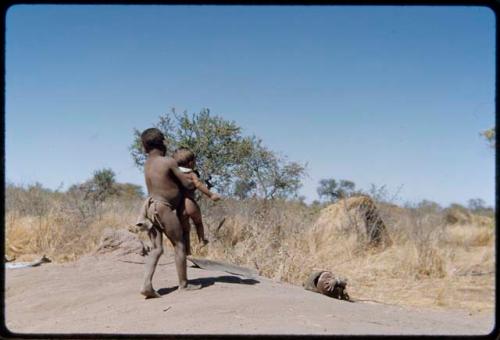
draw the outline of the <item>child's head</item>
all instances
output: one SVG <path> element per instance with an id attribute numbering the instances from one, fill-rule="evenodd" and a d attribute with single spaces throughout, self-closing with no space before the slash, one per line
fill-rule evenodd
<path id="1" fill-rule="evenodd" d="M 186 167 L 190 167 L 194 166 L 195 158 L 195 156 L 193 152 L 187 148 L 185 148 L 181 147 L 174 151 L 173 157 L 177 162 L 179 166 Z"/>
<path id="2" fill-rule="evenodd" d="M 155 128 L 150 128 L 143 131 L 141 135 L 141 141 L 145 152 L 148 153 L 153 149 L 157 149 L 165 153 L 166 151 L 166 147 L 164 143 L 165 138 L 163 134 L 159 129 Z"/>

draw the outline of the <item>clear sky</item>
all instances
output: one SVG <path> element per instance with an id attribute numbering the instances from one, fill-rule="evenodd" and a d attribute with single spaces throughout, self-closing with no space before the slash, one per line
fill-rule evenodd
<path id="1" fill-rule="evenodd" d="M 454 202 L 464 203 L 471 198 L 483 198 L 489 206 L 494 204 L 494 152 L 478 134 L 494 125 L 495 57 L 495 15 L 490 9 L 482 7 L 434 7 L 276 6 L 270 7 L 212 6 L 101 6 L 19 5 L 8 9 L 6 26 L 6 179 L 17 184 L 29 184 L 37 181 L 50 188 L 66 187 L 90 178 L 94 170 L 109 167 L 116 172 L 118 181 L 143 185 L 143 174 L 133 164 L 128 148 L 132 141 L 133 128 L 144 129 L 157 122 L 158 116 L 174 107 L 179 111 L 197 112 L 206 106 L 212 113 L 234 121 L 244 128 L 244 134 L 256 134 L 266 145 L 296 161 L 307 162 L 309 175 L 301 191 L 309 201 L 317 198 L 316 187 L 321 178 L 349 179 L 365 190 L 371 184 L 386 185 L 392 193 L 402 185 L 400 196 L 403 201 L 432 200 L 444 205 Z"/>

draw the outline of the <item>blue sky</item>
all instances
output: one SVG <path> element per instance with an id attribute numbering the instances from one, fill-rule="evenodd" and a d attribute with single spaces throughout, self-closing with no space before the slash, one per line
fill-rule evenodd
<path id="1" fill-rule="evenodd" d="M 464 203 L 471 198 L 482 198 L 490 205 L 494 205 L 494 152 L 479 135 L 481 131 L 494 125 L 495 57 L 495 15 L 485 7 L 289 6 L 262 7 L 222 6 L 95 6 L 19 5 L 8 9 L 6 26 L 6 179 L 17 184 L 29 184 L 37 181 L 50 188 L 66 187 L 91 177 L 94 170 L 109 167 L 117 173 L 117 180 L 143 185 L 143 174 L 134 165 L 128 149 L 134 128 L 145 129 L 157 121 L 159 116 L 174 107 L 179 111 L 196 112 L 207 106 L 212 113 L 234 121 L 244 128 L 244 133 L 261 137 L 266 145 L 296 161 L 308 162 L 308 175 L 301 192 L 310 201 L 317 198 L 316 187 L 321 178 L 349 179 L 365 190 L 371 184 L 386 185 L 391 193 L 401 186 L 401 201 L 432 200 L 444 205 L 454 202 Z"/>

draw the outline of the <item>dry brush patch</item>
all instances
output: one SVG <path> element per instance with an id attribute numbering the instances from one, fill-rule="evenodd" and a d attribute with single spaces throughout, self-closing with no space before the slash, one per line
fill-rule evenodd
<path id="1" fill-rule="evenodd" d="M 31 260 L 44 254 L 54 261 L 58 262 L 76 260 L 81 256 L 94 250 L 98 244 L 104 228 L 124 228 L 135 220 L 140 201 L 127 201 L 111 200 L 102 204 L 98 210 L 89 211 L 91 213 L 82 214 L 85 202 L 78 202 L 79 206 L 75 206 L 72 200 L 54 196 L 44 198 L 46 209 L 40 214 L 26 213 L 26 210 L 10 207 L 5 216 L 5 236 L 6 256 L 14 257 L 18 260 Z M 25 206 L 31 206 L 28 201 Z"/>
<path id="2" fill-rule="evenodd" d="M 204 211 L 212 240 L 208 247 L 202 248 L 194 242 L 194 254 L 257 268 L 262 275 L 300 285 L 314 269 L 328 270 L 348 277 L 351 296 L 363 299 L 374 299 L 387 303 L 469 309 L 474 311 L 493 308 L 494 248 L 494 230 L 489 223 L 461 225 L 448 225 L 444 213 L 428 212 L 418 209 L 408 209 L 388 204 L 377 204 L 378 211 L 386 226 L 392 242 L 384 247 L 372 247 L 367 242 L 366 226 L 359 214 L 348 212 L 342 204 L 327 207 L 318 214 L 300 203 L 280 202 L 263 203 L 258 201 L 231 201 L 217 207 L 205 207 Z M 226 221 L 219 230 L 215 230 L 224 216 Z"/>
<path id="3" fill-rule="evenodd" d="M 380 247 L 370 246 L 363 215 L 349 210 L 344 202 L 319 210 L 299 202 L 248 199 L 240 201 L 228 199 L 215 203 L 202 199 L 200 203 L 210 241 L 209 246 L 201 247 L 192 228 L 193 254 L 255 268 L 264 276 L 300 285 L 314 269 L 329 270 L 347 277 L 349 294 L 354 298 L 369 299 L 396 304 L 477 310 L 492 310 L 494 298 L 494 221 L 481 219 L 481 223 L 475 224 L 474 216 L 464 223 L 449 224 L 444 213 L 403 208 L 389 204 L 376 203 L 377 211 L 385 225 L 391 242 Z M 84 202 L 61 195 L 48 195 L 38 192 L 30 200 L 18 192 L 10 201 L 5 219 L 6 231 L 6 254 L 21 260 L 30 260 L 43 254 L 56 261 L 69 261 L 95 250 L 105 229 L 125 228 L 136 220 L 141 201 L 111 199 L 91 209 Z M 32 200 L 39 201 L 36 206 Z"/>

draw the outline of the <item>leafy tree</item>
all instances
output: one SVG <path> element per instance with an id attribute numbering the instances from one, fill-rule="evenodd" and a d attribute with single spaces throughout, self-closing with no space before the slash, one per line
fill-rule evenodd
<path id="1" fill-rule="evenodd" d="M 221 192 L 227 192 L 227 187 L 229 186 L 234 168 L 239 166 L 241 160 L 245 158 L 250 141 L 241 136 L 241 129 L 233 122 L 225 120 L 217 116 L 211 116 L 209 110 L 205 109 L 198 113 L 190 115 L 186 112 L 178 115 L 173 108 L 170 113 L 160 117 L 159 122 L 154 125 L 164 133 L 167 150 L 167 155 L 171 155 L 178 147 L 186 147 L 192 150 L 196 156 L 196 166 L 202 178 L 209 187 L 215 187 Z M 141 131 L 135 130 L 135 139 L 131 148 L 132 158 L 141 169 L 146 158 L 141 146 L 140 135 Z"/>
<path id="2" fill-rule="evenodd" d="M 317 192 L 320 198 L 320 199 L 325 198 L 329 201 L 334 201 L 338 198 L 337 195 L 337 191 L 338 185 L 336 180 L 334 179 L 321 179 L 319 183 L 319 187 L 317 188 Z"/>
<path id="3" fill-rule="evenodd" d="M 464 206 L 462 204 L 456 203 L 452 203 L 448 206 L 447 210 L 456 210 L 460 212 L 467 213 L 468 213 L 468 209 Z"/>
<path id="4" fill-rule="evenodd" d="M 130 183 L 115 183 L 114 187 L 115 189 L 115 195 L 120 198 L 131 199 L 139 198 L 143 198 L 144 197 L 144 193 L 142 187 L 138 185 Z"/>
<path id="5" fill-rule="evenodd" d="M 237 179 L 234 184 L 233 195 L 238 198 L 240 199 L 244 199 L 250 197 L 251 192 L 256 188 L 256 184 L 254 180 L 249 180 Z"/>
<path id="6" fill-rule="evenodd" d="M 479 198 L 474 198 L 476 199 L 469 199 L 468 201 L 467 208 L 471 211 L 476 214 L 488 216 L 494 217 L 494 211 L 493 207 L 489 206 L 487 206 L 485 201 L 483 199 Z"/>
<path id="7" fill-rule="evenodd" d="M 94 172 L 93 178 L 88 182 L 91 192 L 94 196 L 97 201 L 103 201 L 112 195 L 116 194 L 116 186 L 115 174 L 112 169 L 107 168 L 107 169 L 98 170 Z"/>
<path id="8" fill-rule="evenodd" d="M 92 178 L 84 182 L 84 183 L 72 185 L 68 190 L 68 202 L 72 209 L 76 209 L 82 217 L 82 223 L 88 218 L 90 218 L 101 211 L 102 205 L 105 200 L 116 193 L 115 184 L 115 173 L 110 169 L 95 170 Z"/>
<path id="9" fill-rule="evenodd" d="M 354 192 L 355 194 L 355 183 L 351 181 L 347 180 L 340 180 L 339 188 L 340 192 L 340 196 L 343 197 L 351 196 Z"/>
<path id="10" fill-rule="evenodd" d="M 73 185 L 67 190 L 65 202 L 68 210 L 77 212 L 81 218 L 81 225 L 86 225 L 86 222 L 97 215 L 101 216 L 103 205 L 105 201 L 112 198 L 129 199 L 142 198 L 144 194 L 141 187 L 137 185 L 129 183 L 118 183 L 115 178 L 116 176 L 113 170 L 108 168 L 98 170 L 94 171 L 92 178 L 89 179 L 82 183 Z"/>
<path id="11" fill-rule="evenodd" d="M 248 183 L 254 183 L 253 187 L 251 191 L 257 195 L 266 199 L 296 197 L 301 184 L 301 180 L 306 174 L 306 166 L 296 162 L 290 162 L 286 157 L 278 155 L 262 145 L 262 141 L 253 137 L 246 153 L 245 161 L 235 170 L 236 175 L 244 181 Z"/>
<path id="12" fill-rule="evenodd" d="M 319 183 L 319 187 L 317 188 L 317 192 L 320 198 L 324 198 L 329 201 L 334 202 L 342 198 L 352 196 L 355 192 L 355 183 L 351 181 L 347 180 L 341 180 L 337 182 L 335 179 L 322 179 Z"/>
<path id="13" fill-rule="evenodd" d="M 468 209 L 474 211 L 481 210 L 487 207 L 484 200 L 480 198 L 476 198 L 474 199 L 469 199 L 467 205 Z"/>
<path id="14" fill-rule="evenodd" d="M 116 176 L 113 170 L 108 168 L 95 171 L 92 178 L 79 185 L 74 185 L 68 189 L 69 191 L 76 190 L 80 191 L 83 195 L 83 199 L 89 200 L 97 202 L 102 202 L 111 197 L 128 198 L 142 198 L 144 194 L 141 186 L 130 183 L 118 183 L 115 178 Z"/>
<path id="15" fill-rule="evenodd" d="M 491 148 L 495 148 L 496 144 L 496 138 L 495 127 L 493 127 L 491 128 L 481 132 L 481 135 L 486 139 L 489 144 Z"/>
<path id="16" fill-rule="evenodd" d="M 281 157 L 263 146 L 261 141 L 255 137 L 242 136 L 241 128 L 234 121 L 228 121 L 218 116 L 212 116 L 207 108 L 198 113 L 192 114 L 185 112 L 178 114 L 173 108 L 170 113 L 162 115 L 155 126 L 163 132 L 168 155 L 172 154 L 176 148 L 186 147 L 192 150 L 196 156 L 196 165 L 201 177 L 209 187 L 214 187 L 219 192 L 225 195 L 241 198 L 257 195 L 267 199 L 279 197 L 287 197 L 295 195 L 301 184 L 301 179 L 305 174 L 305 166 L 295 162 L 289 162 L 285 157 Z M 145 157 L 141 145 L 139 130 L 134 130 L 134 141 L 130 148 L 131 153 L 136 165 L 141 168 L 144 163 Z"/>
<path id="17" fill-rule="evenodd" d="M 443 210 L 443 208 L 437 203 L 433 201 L 427 200 L 424 199 L 417 204 L 416 208 L 421 210 L 422 211 L 433 213 L 437 213 Z"/>
<path id="18" fill-rule="evenodd" d="M 70 192 L 78 192 L 82 195 L 84 200 L 89 200 L 97 202 L 103 202 L 107 198 L 112 195 L 116 193 L 115 184 L 115 173 L 110 169 L 103 169 L 101 170 L 96 170 L 94 173 L 92 178 L 84 182 L 84 183 L 72 185 L 68 190 Z"/>

